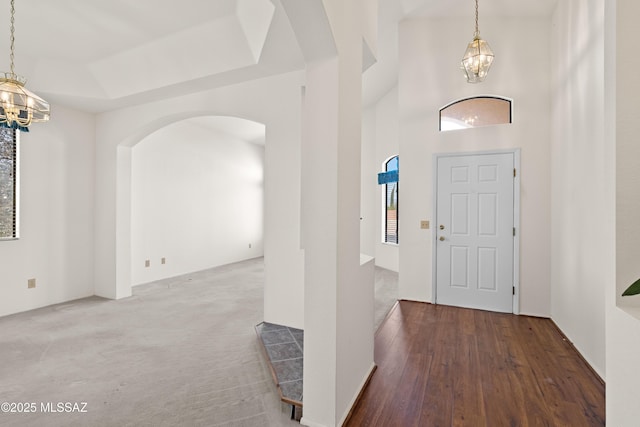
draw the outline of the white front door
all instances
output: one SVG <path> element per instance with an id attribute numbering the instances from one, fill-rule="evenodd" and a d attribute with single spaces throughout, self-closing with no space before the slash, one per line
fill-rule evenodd
<path id="1" fill-rule="evenodd" d="M 514 153 L 509 153 L 444 156 L 437 158 L 436 233 L 436 303 L 502 312 L 513 312 L 514 232 Z"/>

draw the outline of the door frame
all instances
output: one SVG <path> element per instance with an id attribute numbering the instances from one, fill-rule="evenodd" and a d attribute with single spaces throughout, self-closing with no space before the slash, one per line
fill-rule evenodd
<path id="1" fill-rule="evenodd" d="M 515 230 L 515 234 L 513 242 L 513 284 L 515 291 L 512 300 L 513 314 L 520 314 L 520 306 L 519 302 L 520 288 L 520 237 L 521 233 L 520 222 L 520 186 L 521 172 L 520 162 L 521 152 L 520 148 L 515 148 L 511 149 L 491 150 L 486 151 L 433 153 L 432 180 L 433 185 L 432 198 L 434 225 L 432 236 L 432 302 L 437 305 L 437 214 L 438 184 L 437 180 L 438 174 L 438 159 L 446 157 L 460 157 L 512 153 L 514 156 L 514 165 L 516 172 L 514 179 L 514 201 L 513 222 Z"/>

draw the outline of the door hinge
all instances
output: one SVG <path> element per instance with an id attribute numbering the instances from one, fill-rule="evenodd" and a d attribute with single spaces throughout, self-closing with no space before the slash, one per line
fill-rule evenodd
<path id="1" fill-rule="evenodd" d="M 517 228 L 513 227 L 513 236 L 516 236 L 516 229 Z"/>
<path id="2" fill-rule="evenodd" d="M 514 168 L 513 171 L 513 176 L 516 177 L 517 173 L 516 172 L 516 168 Z"/>
<path id="3" fill-rule="evenodd" d="M 512 295 L 515 295 L 515 286 L 513 286 L 512 289 Z"/>

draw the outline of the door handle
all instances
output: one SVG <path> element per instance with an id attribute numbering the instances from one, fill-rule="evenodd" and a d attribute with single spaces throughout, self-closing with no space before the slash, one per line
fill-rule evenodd
<path id="1" fill-rule="evenodd" d="M 441 241 L 445 241 L 445 237 L 444 236 L 440 236 L 439 239 Z"/>

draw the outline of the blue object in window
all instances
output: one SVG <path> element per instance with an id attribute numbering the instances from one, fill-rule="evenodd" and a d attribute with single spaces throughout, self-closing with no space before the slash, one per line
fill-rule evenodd
<path id="1" fill-rule="evenodd" d="M 378 184 L 381 185 L 389 183 L 398 182 L 399 178 L 399 174 L 398 170 L 393 170 L 386 172 L 382 172 L 378 174 Z"/>

